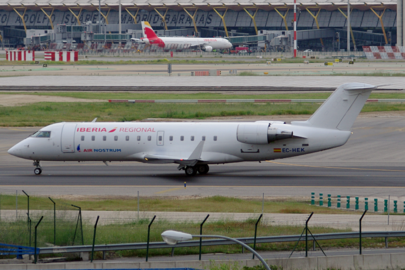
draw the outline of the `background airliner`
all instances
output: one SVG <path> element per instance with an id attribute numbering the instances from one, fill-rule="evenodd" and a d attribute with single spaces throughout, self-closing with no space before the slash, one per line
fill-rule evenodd
<path id="1" fill-rule="evenodd" d="M 187 175 L 206 174 L 209 169 L 209 164 L 230 163 L 234 162 L 271 160 L 307 154 L 344 145 L 351 135 L 351 128 L 355 120 L 375 86 L 357 83 L 348 83 L 337 88 L 334 92 L 307 121 L 294 121 L 290 124 L 278 121 L 238 122 L 180 122 L 176 123 L 136 122 L 110 122 L 58 123 L 47 126 L 9 149 L 8 153 L 21 158 L 33 160 L 35 168 L 34 173 L 38 176 L 42 171 L 39 161 L 100 161 L 104 162 L 113 161 L 137 161 L 147 163 L 171 163 L 178 164 L 178 169 L 184 169 Z"/>
<path id="2" fill-rule="evenodd" d="M 174 50 L 187 49 L 193 47 L 198 47 L 205 51 L 210 52 L 214 49 L 225 49 L 232 48 L 232 44 L 226 39 L 222 38 L 206 38 L 184 37 L 163 37 L 159 38 L 154 31 L 149 23 L 150 22 L 142 21 L 143 38 L 140 39 L 132 38 L 135 42 L 148 44 L 149 45 L 156 45 L 161 48 L 165 50 Z"/>

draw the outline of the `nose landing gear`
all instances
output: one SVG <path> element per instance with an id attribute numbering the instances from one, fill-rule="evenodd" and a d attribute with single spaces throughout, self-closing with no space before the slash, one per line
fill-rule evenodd
<path id="1" fill-rule="evenodd" d="M 40 175 L 42 173 L 42 169 L 40 165 L 40 162 L 41 161 L 37 160 L 33 162 L 33 166 L 37 166 L 36 167 L 34 170 L 34 174 L 36 175 Z"/>

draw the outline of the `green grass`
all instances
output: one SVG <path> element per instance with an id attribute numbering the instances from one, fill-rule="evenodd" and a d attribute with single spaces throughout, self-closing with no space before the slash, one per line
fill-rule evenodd
<path id="1" fill-rule="evenodd" d="M 262 76 L 258 73 L 244 71 L 237 74 L 239 76 Z"/>
<path id="2" fill-rule="evenodd" d="M 107 244 L 128 243 L 147 242 L 147 230 L 150 219 L 139 219 L 119 224 L 101 225 L 97 226 L 96 244 Z M 243 221 L 231 221 L 223 220 L 210 222 L 209 220 L 204 226 L 204 234 L 223 235 L 231 237 L 250 237 L 254 236 L 255 219 Z M 0 230 L 8 232 L 0 234 L 0 241 L 4 243 L 22 245 L 29 245 L 30 238 L 26 221 L 23 219 L 16 222 L 4 222 L 0 224 Z M 150 242 L 162 242 L 161 233 L 166 230 L 174 230 L 181 231 L 193 234 L 199 234 L 199 227 L 201 220 L 197 220 L 194 222 L 173 222 L 165 220 L 156 220 L 151 227 L 150 236 Z M 81 233 L 80 226 L 75 237 L 76 219 L 67 219 L 59 218 L 57 221 L 56 245 L 62 246 L 71 245 L 81 245 Z M 257 236 L 296 235 L 302 233 L 302 226 L 274 226 L 261 223 L 258 227 Z M 54 243 L 53 230 L 53 221 L 52 216 L 49 216 L 38 226 L 37 247 L 43 247 Z M 228 245 L 226 246 L 213 246 L 203 247 L 203 253 L 240 253 L 242 248 L 238 245 Z M 257 251 L 271 250 L 275 251 L 288 250 L 292 250 L 295 243 L 273 243 L 269 244 L 257 244 Z M 107 256 L 109 258 L 137 256 L 145 258 L 146 250 L 122 250 L 124 251 L 109 252 Z M 93 235 L 94 225 L 85 222 L 83 225 L 83 241 L 85 245 L 91 245 Z M 198 247 L 192 248 L 175 248 L 175 255 L 181 255 L 198 254 Z M 343 232 L 348 230 L 342 230 L 320 227 L 311 227 L 312 233 L 322 233 Z M 151 249 L 149 255 L 152 256 L 169 256 L 171 252 L 171 248 L 164 249 Z M 38 222 L 39 216 L 32 216 L 32 229 L 35 225 Z M 342 246 L 336 240 L 327 245 Z M 34 246 L 34 234 L 32 230 L 31 239 L 31 245 Z M 102 252 L 96 254 L 96 258 L 101 259 Z M 304 245 L 302 244 L 297 248 L 301 251 Z M 104 218 L 100 215 L 100 221 Z"/>
<path id="3" fill-rule="evenodd" d="M 150 219 L 139 219 L 121 224 L 101 225 L 97 226 L 96 244 L 134 243 L 147 241 L 147 229 Z M 204 225 L 204 234 L 224 235 L 235 238 L 240 237 L 253 237 L 256 218 L 244 221 L 227 221 L 227 220 L 208 222 Z M 176 230 L 199 235 L 199 227 L 201 220 L 193 222 L 172 222 L 163 220 L 154 222 L 151 227 L 150 236 L 150 242 L 162 242 L 161 233 L 166 230 Z M 26 222 L 19 221 L 10 223 L 2 223 L 0 227 L 1 232 L 7 230 L 8 233 L 0 234 L 0 242 L 5 243 L 25 245 L 29 245 L 29 236 Z M 74 238 L 76 219 L 57 219 L 57 226 L 56 245 L 64 246 L 74 244 L 81 245 L 81 235 L 79 230 Z M 264 223 L 260 223 L 257 232 L 257 236 L 300 235 L 304 226 L 278 225 L 271 225 Z M 47 217 L 38 227 L 38 246 L 42 247 L 53 243 L 53 225 L 52 218 Z M 358 239 L 338 239 L 340 240 L 318 241 L 325 251 L 331 248 L 358 248 Z M 262 243 L 256 245 L 257 251 L 290 251 L 295 247 L 296 242 L 283 242 L 281 243 Z M 235 254 L 241 252 L 241 247 L 237 245 L 227 245 L 223 246 L 206 246 L 202 248 L 203 254 L 210 253 L 220 253 Z M 107 258 L 130 257 L 146 257 L 146 250 L 124 250 L 107 253 Z M 363 239 L 363 248 L 381 248 L 385 246 L 385 240 L 381 238 Z M 83 223 L 83 238 L 85 246 L 92 244 L 93 224 Z M 313 234 L 346 232 L 351 229 L 337 229 L 311 226 L 310 228 Z M 175 248 L 175 255 L 185 255 L 198 254 L 198 247 L 190 248 Z M 149 249 L 149 256 L 170 256 L 171 248 L 164 249 Z M 390 247 L 403 247 L 405 243 L 404 238 L 390 238 Z M 305 250 L 305 242 L 300 242 L 296 250 L 297 252 Z M 101 259 L 103 253 L 97 252 L 94 258 Z M 33 225 L 37 222 L 39 217 L 33 217 Z M 31 238 L 31 244 L 35 243 L 33 232 Z M 41 257 L 50 257 L 43 254 Z"/>
<path id="4" fill-rule="evenodd" d="M 6 107 L 0 107 L 0 126 L 43 126 L 58 122 L 75 122 L 90 121 L 97 117 L 99 122 L 108 121 L 129 121 L 140 120 L 148 118 L 168 118 L 191 119 L 202 119 L 210 117 L 225 116 L 246 116 L 250 115 L 269 116 L 270 120 L 272 115 L 308 115 L 313 114 L 320 104 L 316 103 L 304 103 L 270 104 L 264 105 L 251 103 L 231 104 L 175 104 L 141 103 L 137 104 L 125 103 L 61 103 L 43 102 L 24 106 Z M 372 103 L 364 105 L 363 112 L 399 111 L 405 111 L 405 104 Z"/>
<path id="5" fill-rule="evenodd" d="M 216 212 L 239 213 L 258 213 L 262 211 L 262 200 L 258 199 L 243 199 L 219 196 L 210 197 L 195 199 L 185 199 L 179 200 L 171 197 L 145 198 L 140 198 L 140 211 L 146 211 L 197 212 Z M 73 199 L 53 199 L 56 203 L 58 207 L 65 207 L 73 204 L 80 206 L 82 210 L 97 211 L 132 211 L 137 208 L 137 198 L 131 197 L 111 197 L 107 198 L 103 197 L 90 197 L 89 198 Z M 336 214 L 340 213 L 348 214 L 355 213 L 351 211 L 340 210 L 323 207 L 311 206 L 308 201 L 276 200 L 264 201 L 264 213 L 307 213 L 314 212 L 318 214 Z M 30 196 L 30 210 L 53 210 L 53 205 L 47 197 Z M 1 195 L 1 210 L 16 210 L 16 199 L 14 195 Z M 19 210 L 23 210 L 27 209 L 27 200 L 25 196 L 18 196 L 18 206 Z"/>
<path id="6" fill-rule="evenodd" d="M 198 93 L 189 93 L 185 94 L 179 93 L 139 93 L 117 92 L 42 92 L 0 92 L 0 95 L 27 95 L 48 96 L 69 97 L 87 99 L 98 99 L 102 100 L 117 99 L 127 99 L 134 100 L 139 99 L 150 100 L 173 99 L 325 99 L 329 97 L 331 93 L 326 92 L 283 94 L 237 94 L 215 93 L 204 92 Z M 372 93 L 369 98 L 372 99 L 405 99 L 405 93 L 398 92 L 396 93 Z"/>

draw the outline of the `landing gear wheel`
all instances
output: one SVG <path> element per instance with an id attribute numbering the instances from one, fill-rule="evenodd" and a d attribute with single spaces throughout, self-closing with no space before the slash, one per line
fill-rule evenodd
<path id="1" fill-rule="evenodd" d="M 40 168 L 35 168 L 34 171 L 35 176 L 36 175 L 40 175 L 42 173 L 42 169 Z"/>
<path id="2" fill-rule="evenodd" d="M 203 175 L 208 173 L 209 169 L 209 168 L 208 164 L 200 164 L 202 165 L 198 165 L 197 168 L 199 174 Z"/>
<path id="3" fill-rule="evenodd" d="M 196 168 L 191 166 L 187 166 L 185 169 L 185 171 L 186 175 L 191 176 L 196 174 L 197 172 Z"/>

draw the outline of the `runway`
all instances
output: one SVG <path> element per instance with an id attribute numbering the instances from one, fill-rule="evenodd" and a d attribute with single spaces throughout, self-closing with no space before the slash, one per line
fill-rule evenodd
<path id="1" fill-rule="evenodd" d="M 62 195 L 66 194 L 85 195 L 120 195 L 135 196 L 138 190 L 144 196 L 204 196 L 219 195 L 249 197 L 259 197 L 264 193 L 268 196 L 291 196 L 308 197 L 311 192 L 330 193 L 355 196 L 382 196 L 391 195 L 399 198 L 405 195 L 404 167 L 405 155 L 403 149 L 404 141 L 405 119 L 400 116 L 382 114 L 378 117 L 363 115 L 358 118 L 353 129 L 353 135 L 345 146 L 326 151 L 288 159 L 256 163 L 246 163 L 218 165 L 211 165 L 209 175 L 188 177 L 173 164 L 165 165 L 152 165 L 133 162 L 112 163 L 107 167 L 102 163 L 88 162 L 84 163 L 68 162 L 64 163 L 52 162 L 42 162 L 43 173 L 40 177 L 33 174 L 32 161 L 15 158 L 6 153 L 7 149 L 36 130 L 38 128 L 0 128 L 0 192 L 14 192 L 23 189 L 42 195 Z"/>

